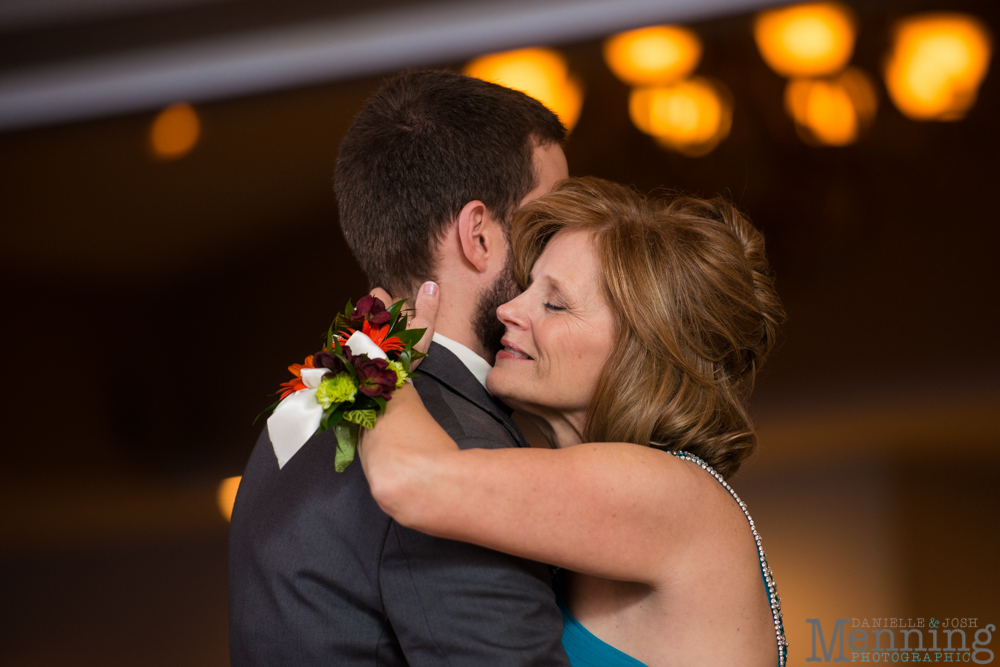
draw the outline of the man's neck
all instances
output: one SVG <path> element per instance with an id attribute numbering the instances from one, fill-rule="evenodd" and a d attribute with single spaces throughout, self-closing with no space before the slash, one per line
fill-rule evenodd
<path id="1" fill-rule="evenodd" d="M 475 333 L 472 323 L 472 313 L 468 312 L 469 308 L 456 308 L 454 303 L 442 302 L 435 325 L 435 331 L 448 338 L 463 345 L 484 359 L 492 366 L 495 361 L 495 354 L 487 350 Z"/>

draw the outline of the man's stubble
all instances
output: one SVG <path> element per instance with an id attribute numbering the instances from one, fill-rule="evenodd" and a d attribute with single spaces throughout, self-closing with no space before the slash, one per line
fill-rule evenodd
<path id="1" fill-rule="evenodd" d="M 492 354 L 496 354 L 502 347 L 501 340 L 505 332 L 505 326 L 497 316 L 497 307 L 515 298 L 520 294 L 520 290 L 516 284 L 513 273 L 513 262 L 512 255 L 508 254 L 504 266 L 490 286 L 479 292 L 473 322 L 475 334 L 483 347 Z"/>

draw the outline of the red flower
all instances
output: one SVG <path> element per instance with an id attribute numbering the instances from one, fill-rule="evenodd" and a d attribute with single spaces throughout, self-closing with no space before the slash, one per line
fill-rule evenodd
<path id="1" fill-rule="evenodd" d="M 388 368 L 388 362 L 383 359 L 372 359 L 362 358 L 355 363 L 358 379 L 358 388 L 361 393 L 371 397 L 381 397 L 386 400 L 390 399 L 391 392 L 395 389 L 397 376 L 394 370 Z"/>
<path id="2" fill-rule="evenodd" d="M 304 368 L 314 369 L 313 355 L 308 355 L 302 364 L 292 364 L 287 368 L 296 378 L 280 384 L 280 386 L 285 389 L 280 395 L 280 401 L 290 394 L 301 389 L 307 388 L 301 378 L 301 370 Z"/>
<path id="3" fill-rule="evenodd" d="M 366 323 L 370 322 L 376 325 L 383 325 L 389 323 L 390 316 L 385 307 L 385 304 L 379 299 L 370 295 L 366 295 L 360 299 L 350 316 L 351 319 L 363 319 Z"/>
<path id="4" fill-rule="evenodd" d="M 335 375 L 346 370 L 346 368 L 341 358 L 334 355 L 324 349 L 316 353 L 313 357 L 313 363 L 316 368 L 326 368 L 331 374 Z M 343 347 L 341 352 L 348 362 L 352 362 L 352 355 L 349 348 Z"/>

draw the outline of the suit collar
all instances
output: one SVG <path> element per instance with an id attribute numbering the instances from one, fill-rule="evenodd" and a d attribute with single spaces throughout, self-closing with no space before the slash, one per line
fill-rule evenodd
<path id="1" fill-rule="evenodd" d="M 433 341 L 445 347 L 457 357 L 468 369 L 479 382 L 485 387 L 486 377 L 492 368 L 490 364 L 475 352 L 466 346 L 439 333 L 435 332 L 433 336 Z"/>
<path id="2" fill-rule="evenodd" d="M 524 447 L 528 445 L 520 431 L 510 417 L 512 411 L 507 406 L 491 395 L 466 366 L 450 350 L 439 344 L 432 341 L 428 358 L 424 359 L 418 367 L 416 372 L 433 378 L 455 393 L 469 401 L 492 416 L 508 430 L 519 446 Z"/>

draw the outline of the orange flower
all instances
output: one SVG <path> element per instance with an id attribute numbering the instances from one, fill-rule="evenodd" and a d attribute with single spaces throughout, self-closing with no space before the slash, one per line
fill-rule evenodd
<path id="1" fill-rule="evenodd" d="M 367 336 L 381 349 L 387 354 L 391 351 L 401 351 L 405 348 L 400 338 L 395 336 L 386 338 L 391 324 L 386 324 L 380 327 L 371 325 L 369 321 L 364 321 L 362 327 L 362 332 Z M 338 340 L 343 347 L 352 333 L 356 333 L 356 329 L 347 329 L 347 336 L 341 335 Z"/>
<path id="2" fill-rule="evenodd" d="M 374 343 L 387 353 L 394 350 L 399 351 L 403 350 L 404 346 L 401 340 L 396 336 L 386 339 L 390 326 L 388 323 L 382 326 L 372 326 L 367 320 L 363 324 L 362 332 L 371 338 Z"/>
<path id="3" fill-rule="evenodd" d="M 280 386 L 285 389 L 281 394 L 279 400 L 283 400 L 288 395 L 298 390 L 306 388 L 305 384 L 301 379 L 301 370 L 304 368 L 314 369 L 313 355 L 308 355 L 302 364 L 292 364 L 287 368 L 296 378 L 280 384 Z"/>

